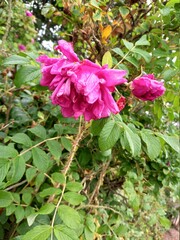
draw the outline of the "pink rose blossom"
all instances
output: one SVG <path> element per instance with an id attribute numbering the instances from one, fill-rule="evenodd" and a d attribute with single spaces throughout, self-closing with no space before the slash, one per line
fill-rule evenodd
<path id="1" fill-rule="evenodd" d="M 77 118 L 82 115 L 84 115 L 85 120 L 88 121 L 92 119 L 98 119 L 108 117 L 111 113 L 115 114 L 119 112 L 119 109 L 111 94 L 114 90 L 116 85 L 124 84 L 127 80 L 123 78 L 127 71 L 108 69 L 106 65 L 102 67 L 86 59 L 82 61 L 80 61 L 73 49 L 72 44 L 60 39 L 55 49 L 60 51 L 63 55 L 59 58 L 50 58 L 46 55 L 38 57 L 37 61 L 42 64 L 42 78 L 40 82 L 41 86 L 48 86 L 51 91 L 53 91 L 51 98 L 52 103 L 61 107 L 61 110 L 64 117 L 72 117 Z"/>
<path id="2" fill-rule="evenodd" d="M 163 82 L 156 81 L 153 74 L 148 74 L 137 78 L 132 81 L 131 86 L 133 95 L 140 99 L 144 101 L 152 101 L 164 94 L 165 90 L 166 90 L 163 83 Z"/>
<path id="3" fill-rule="evenodd" d="M 126 98 L 123 96 L 122 96 L 118 99 L 117 104 L 117 105 L 119 109 L 119 111 L 123 110 L 126 104 Z"/>
<path id="4" fill-rule="evenodd" d="M 22 44 L 19 44 L 18 47 L 20 51 L 25 51 L 26 50 L 26 46 Z"/>
<path id="5" fill-rule="evenodd" d="M 32 17 L 34 15 L 28 10 L 27 9 L 25 13 L 27 17 Z"/>

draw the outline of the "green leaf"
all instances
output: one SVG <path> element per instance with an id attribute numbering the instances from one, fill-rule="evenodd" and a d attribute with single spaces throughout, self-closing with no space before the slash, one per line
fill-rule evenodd
<path id="1" fill-rule="evenodd" d="M 9 57 L 4 60 L 3 65 L 14 65 L 19 64 L 21 65 L 26 64 L 30 62 L 30 59 L 17 55 L 13 55 Z"/>
<path id="2" fill-rule="evenodd" d="M 91 240 L 94 239 L 94 233 L 92 231 L 91 232 L 87 226 L 86 226 L 84 230 L 85 239 L 87 240 Z"/>
<path id="3" fill-rule="evenodd" d="M 99 8 L 99 4 L 97 0 L 90 0 L 90 5 L 95 6 L 93 7 L 97 8 L 102 11 L 102 10 L 103 9 Z"/>
<path id="4" fill-rule="evenodd" d="M 124 57 L 124 55 L 123 51 L 119 48 L 113 48 L 112 51 L 114 51 L 114 52 L 122 57 Z"/>
<path id="5" fill-rule="evenodd" d="M 46 130 L 43 126 L 39 125 L 37 126 L 33 127 L 35 128 L 28 129 L 28 130 L 38 137 L 43 139 L 44 141 L 46 138 Z"/>
<path id="6" fill-rule="evenodd" d="M 22 200 L 23 200 L 25 204 L 30 205 L 32 200 L 32 194 L 30 192 L 26 192 L 22 194 Z"/>
<path id="7" fill-rule="evenodd" d="M 126 125 L 124 125 L 124 136 L 127 140 L 128 142 L 133 156 L 139 156 L 141 151 L 141 141 L 139 135 L 134 132 Z"/>
<path id="8" fill-rule="evenodd" d="M 79 182 L 68 182 L 66 186 L 66 189 L 70 191 L 77 192 L 81 191 L 83 188 L 82 184 Z"/>
<path id="9" fill-rule="evenodd" d="M 10 161 L 7 159 L 2 159 L 4 158 L 1 159 L 0 157 L 0 182 L 2 182 L 5 178 L 7 174 L 10 167 Z"/>
<path id="10" fill-rule="evenodd" d="M 32 179 L 36 176 L 37 172 L 37 169 L 33 167 L 29 168 L 26 170 L 26 178 L 28 182 L 29 183 L 30 183 Z"/>
<path id="11" fill-rule="evenodd" d="M 149 130 L 145 130 L 144 128 L 141 132 L 141 136 L 143 141 L 146 143 L 147 149 L 147 153 L 150 159 L 152 160 L 156 158 L 160 153 L 161 149 L 161 145 L 159 139 L 153 135 L 153 133 Z"/>
<path id="12" fill-rule="evenodd" d="M 41 226 L 37 226 L 35 227 L 24 235 L 22 239 L 23 240 L 47 240 L 51 233 L 51 226 L 47 225 L 39 225 Z"/>
<path id="13" fill-rule="evenodd" d="M 48 168 L 50 163 L 48 162 L 50 161 L 48 157 L 44 151 L 37 147 L 35 148 L 33 148 L 32 151 L 33 160 L 34 166 L 36 166 L 37 167 L 39 171 L 46 172 Z"/>
<path id="14" fill-rule="evenodd" d="M 178 153 L 179 153 L 179 137 L 177 136 L 171 136 L 159 133 L 156 133 L 156 135 L 163 139 L 166 143 Z"/>
<path id="15" fill-rule="evenodd" d="M 122 39 L 123 42 L 126 48 L 131 51 L 133 49 L 134 45 L 134 44 L 124 39 Z"/>
<path id="16" fill-rule="evenodd" d="M 16 223 L 18 223 L 22 221 L 24 217 L 25 213 L 24 212 L 24 208 L 21 206 L 17 206 L 15 210 Z"/>
<path id="17" fill-rule="evenodd" d="M 44 181 L 45 177 L 44 173 L 43 172 L 39 172 L 41 173 L 38 173 L 37 177 L 35 179 L 35 184 L 36 188 L 39 188 Z"/>
<path id="18" fill-rule="evenodd" d="M 79 240 L 79 237 L 78 237 L 76 232 L 72 229 L 68 228 L 67 226 L 61 225 L 56 225 L 54 228 L 54 232 L 57 239 L 58 240 Z"/>
<path id="19" fill-rule="evenodd" d="M 54 140 L 50 140 L 52 141 L 47 141 L 47 143 L 46 143 L 49 149 L 49 150 L 51 153 L 55 158 L 55 159 L 59 160 L 61 156 L 62 152 L 61 146 L 59 142 Z"/>
<path id="20" fill-rule="evenodd" d="M 64 205 L 60 205 L 59 210 L 58 208 L 58 213 L 60 217 L 64 223 L 64 224 L 70 228 L 74 229 L 78 229 L 80 227 L 81 223 L 81 218 L 78 212 L 74 209 L 68 206 Z"/>
<path id="21" fill-rule="evenodd" d="M 17 182 L 22 178 L 25 172 L 25 161 L 23 157 L 22 156 L 18 156 L 20 157 L 15 157 L 17 158 L 13 159 L 12 164 L 12 170 L 11 168 L 12 174 L 10 179 L 7 183 L 6 186 L 8 186 Z"/>
<path id="22" fill-rule="evenodd" d="M 127 7 L 121 6 L 120 8 L 119 6 L 119 12 L 123 15 L 121 16 L 125 16 L 129 13 L 129 9 Z"/>
<path id="23" fill-rule="evenodd" d="M 71 141 L 65 137 L 62 137 L 61 140 L 61 142 L 63 146 L 66 150 L 70 152 L 71 151 L 72 145 Z"/>
<path id="24" fill-rule="evenodd" d="M 47 196 L 54 195 L 54 194 L 57 195 L 61 193 L 61 189 L 59 189 L 52 187 L 50 187 L 43 190 L 43 191 L 39 193 L 39 196 L 43 198 Z"/>
<path id="25" fill-rule="evenodd" d="M 88 214 L 86 218 L 86 225 L 91 232 L 95 232 L 95 228 L 96 228 L 94 223 L 94 219 L 92 215 Z"/>
<path id="26" fill-rule="evenodd" d="M 120 224 L 122 225 L 118 225 L 120 226 L 115 230 L 115 233 L 119 236 L 125 236 L 125 234 L 126 234 L 128 230 L 128 226 L 124 225 Z"/>
<path id="27" fill-rule="evenodd" d="M 41 70 L 37 67 L 33 66 L 24 66 L 17 70 L 15 77 L 14 82 L 14 83 L 16 87 L 20 87 L 24 84 L 30 83 L 31 85 L 33 81 L 34 80 L 39 77 L 40 77 L 41 73 Z"/>
<path id="28" fill-rule="evenodd" d="M 161 225 L 167 229 L 168 230 L 171 226 L 171 221 L 165 217 L 163 216 L 164 217 L 160 217 L 159 222 L 160 220 Z"/>
<path id="29" fill-rule="evenodd" d="M 110 51 L 107 51 L 103 56 L 102 61 L 102 65 L 108 64 L 108 67 L 111 68 L 113 63 L 112 57 Z"/>
<path id="30" fill-rule="evenodd" d="M 143 57 L 146 62 L 149 63 L 151 59 L 151 56 L 148 52 L 138 48 L 135 48 L 131 51 L 138 54 L 142 57 Z"/>
<path id="31" fill-rule="evenodd" d="M 82 195 L 75 192 L 67 192 L 63 195 L 63 199 L 71 204 L 76 206 L 77 205 L 78 205 L 82 202 L 86 200 L 86 197 Z"/>
<path id="32" fill-rule="evenodd" d="M 12 204 L 6 207 L 6 216 L 9 216 L 14 213 L 14 212 L 16 208 L 17 207 L 13 204 Z"/>
<path id="33" fill-rule="evenodd" d="M 131 56 L 127 56 L 125 59 L 137 68 L 139 67 L 139 62 L 136 60 L 137 59 Z"/>
<path id="34" fill-rule="evenodd" d="M 171 0 L 167 2 L 166 6 L 171 7 L 175 5 L 177 3 L 179 3 L 179 0 Z"/>
<path id="35" fill-rule="evenodd" d="M 51 175 L 51 176 L 54 181 L 59 183 L 64 184 L 66 181 L 65 176 L 61 173 L 56 172 Z"/>
<path id="36" fill-rule="evenodd" d="M 55 208 L 55 205 L 51 203 L 47 203 L 45 204 L 39 209 L 38 214 L 49 214 L 53 212 Z"/>
<path id="37" fill-rule="evenodd" d="M 119 128 L 119 127 L 115 121 L 111 120 L 112 121 L 107 122 L 104 126 L 100 134 L 100 136 L 98 140 L 100 149 L 103 151 L 105 151 L 113 147 L 119 138 L 120 133 Z"/>
<path id="38" fill-rule="evenodd" d="M 52 4 L 48 3 L 46 3 L 43 7 L 41 11 L 41 14 L 47 18 L 51 17 L 53 13 L 56 9 Z"/>
<path id="39" fill-rule="evenodd" d="M 11 140 L 17 143 L 19 143 L 27 147 L 31 147 L 32 146 L 32 142 L 28 135 L 27 135 L 23 133 L 19 133 L 15 134 L 12 138 L 11 136 Z"/>
<path id="40" fill-rule="evenodd" d="M 31 226 L 34 222 L 36 218 L 38 215 L 38 213 L 34 213 L 30 214 L 27 218 L 28 227 L 29 226 Z"/>
<path id="41" fill-rule="evenodd" d="M 103 118 L 101 119 L 95 120 L 92 122 L 91 129 L 91 133 L 95 136 L 99 136 L 100 133 L 105 124 L 108 120 L 108 118 Z"/>
<path id="42" fill-rule="evenodd" d="M 150 45 L 149 41 L 147 39 L 147 35 L 143 35 L 135 44 L 135 46 L 146 45 Z"/>
<path id="43" fill-rule="evenodd" d="M 11 158 L 13 158 L 17 156 L 18 154 L 18 152 L 13 148 L 8 146 L 4 146 L 0 145 L 0 158 L 4 158 L 2 159 L 8 158 L 6 159 Z"/>
<path id="44" fill-rule="evenodd" d="M 11 193 L 6 191 L 0 190 L 0 208 L 3 208 L 8 206 L 12 203 L 13 199 Z"/>

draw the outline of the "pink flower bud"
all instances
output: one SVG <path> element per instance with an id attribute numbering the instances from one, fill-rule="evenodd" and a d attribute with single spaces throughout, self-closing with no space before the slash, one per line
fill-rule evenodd
<path id="1" fill-rule="evenodd" d="M 117 102 L 117 106 L 119 107 L 119 111 L 123 110 L 126 104 L 126 98 L 123 96 L 121 96 Z"/>
<path id="2" fill-rule="evenodd" d="M 25 12 L 27 17 L 32 17 L 33 15 L 30 11 L 26 10 L 26 12 Z"/>
<path id="3" fill-rule="evenodd" d="M 147 74 L 133 80 L 131 84 L 132 92 L 133 95 L 138 98 L 144 101 L 152 101 L 164 94 L 165 90 L 166 90 L 163 83 L 156 80 L 155 79 L 153 74 Z"/>
<path id="4" fill-rule="evenodd" d="M 26 50 L 26 46 L 22 44 L 19 44 L 18 47 L 20 51 L 25 51 Z"/>

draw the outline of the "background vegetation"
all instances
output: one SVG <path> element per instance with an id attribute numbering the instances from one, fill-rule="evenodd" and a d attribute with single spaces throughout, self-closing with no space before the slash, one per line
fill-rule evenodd
<path id="1" fill-rule="evenodd" d="M 50 240 L 135 239 L 162 239 L 163 233 L 171 227 L 171 219 L 178 215 L 179 185 L 178 131 L 179 127 L 179 85 L 178 81 L 179 55 L 178 46 L 179 36 L 180 2 L 175 0 L 165 1 L 97 0 L 69 0 L 37 1 L 5 0 L 0 2 L 0 60 L 1 64 L 0 71 L 0 141 L 0 239 L 25 240 Z M 57 56 L 56 52 L 48 50 L 47 46 L 56 45 L 58 38 L 73 42 L 77 54 L 80 59 L 87 58 L 102 65 L 108 63 L 109 67 L 128 70 L 127 78 L 131 81 L 143 72 L 155 74 L 156 78 L 164 80 L 166 91 L 164 96 L 152 102 L 143 102 L 134 98 L 125 87 L 119 88 L 120 93 L 127 98 L 126 107 L 117 115 L 95 121 L 85 122 L 81 119 L 77 120 L 62 117 L 59 107 L 52 105 L 49 99 L 50 93 L 46 88 L 39 85 L 41 75 L 40 66 L 35 59 L 41 54 L 45 53 L 49 56 Z M 26 10 L 30 10 L 34 16 L 26 16 Z M 25 45 L 26 51 L 20 51 L 19 45 Z"/>

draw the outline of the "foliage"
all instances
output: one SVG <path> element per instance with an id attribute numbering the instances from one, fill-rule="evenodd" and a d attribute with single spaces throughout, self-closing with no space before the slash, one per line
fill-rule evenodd
<path id="1" fill-rule="evenodd" d="M 45 19 L 60 27 L 59 38 L 73 41 L 76 51 L 81 59 L 87 58 L 100 64 L 108 63 L 111 68 L 124 69 L 128 71 L 127 78 L 131 81 L 143 72 L 155 74 L 158 79 L 164 78 L 166 92 L 163 97 L 153 102 L 142 102 L 133 97 L 127 90 L 126 86 L 118 88 L 119 93 L 115 93 L 114 97 L 117 101 L 120 93 L 127 98 L 127 105 L 119 114 L 91 122 L 86 122 L 81 118 L 77 120 L 63 117 L 58 107 L 51 104 L 49 98 L 49 93 L 46 88 L 39 86 L 39 81 L 41 77 L 40 66 L 35 60 L 42 51 L 37 43 L 32 46 L 29 42 L 36 32 L 31 18 L 25 19 L 20 10 L 25 12 L 26 8 L 22 1 L 5 1 L 0 5 L 3 16 L 10 10 L 11 19 L 2 18 L 0 33 L 2 37 L 1 51 L 2 55 L 1 59 L 0 92 L 1 96 L 0 121 L 0 239 L 27 240 L 65 239 L 70 240 L 83 239 L 87 240 L 98 239 L 161 239 L 163 232 L 171 226 L 169 202 L 174 205 L 178 200 L 179 163 L 178 120 L 179 97 L 178 92 L 178 52 L 179 2 L 174 0 L 168 2 L 154 1 L 148 5 L 145 1 L 112 1 L 108 0 L 96 1 L 53 1 L 44 5 L 41 10 L 42 17 L 33 4 L 28 5 L 36 16 L 36 27 L 40 27 L 39 22 Z M 29 44 L 29 51 L 19 52 L 17 47 L 19 43 Z M 15 38 L 16 31 L 20 37 Z M 10 27 L 5 28 L 7 21 Z M 52 56 L 56 55 L 52 52 L 48 52 Z"/>

